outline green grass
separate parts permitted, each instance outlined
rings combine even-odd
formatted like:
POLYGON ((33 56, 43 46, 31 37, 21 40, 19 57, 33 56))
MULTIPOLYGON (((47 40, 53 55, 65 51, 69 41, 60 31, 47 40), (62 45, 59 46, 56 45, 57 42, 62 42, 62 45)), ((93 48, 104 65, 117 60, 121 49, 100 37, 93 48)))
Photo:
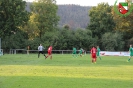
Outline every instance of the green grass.
POLYGON ((133 60, 132 58, 130 62, 126 62, 127 58, 129 57, 109 56, 103 56, 101 61, 98 57, 97 59, 97 63, 92 65, 90 55, 87 55, 83 57, 73 58, 72 55, 63 55, 55 54, 54 53, 53 58, 51 61, 49 58, 45 60, 42 54, 39 59, 38 57, 37 59, 37 55, 33 54, 29 55, 24 54, 18 55, 8 55, 0 56, 0 88, 133 88, 133 60))

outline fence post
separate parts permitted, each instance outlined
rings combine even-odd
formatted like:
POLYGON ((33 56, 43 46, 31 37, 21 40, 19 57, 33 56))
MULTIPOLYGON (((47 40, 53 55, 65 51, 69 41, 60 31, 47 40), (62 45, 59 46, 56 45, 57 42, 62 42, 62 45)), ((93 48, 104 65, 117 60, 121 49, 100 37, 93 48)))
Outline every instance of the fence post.
POLYGON ((14 49, 14 54, 16 54, 16 49, 14 49))
POLYGON ((86 52, 85 50, 85 54, 86 56, 86 52))
POLYGON ((63 54, 63 49, 62 51, 62 56, 63 54))
POLYGON ((11 55, 12 53, 12 48, 11 50, 11 55))

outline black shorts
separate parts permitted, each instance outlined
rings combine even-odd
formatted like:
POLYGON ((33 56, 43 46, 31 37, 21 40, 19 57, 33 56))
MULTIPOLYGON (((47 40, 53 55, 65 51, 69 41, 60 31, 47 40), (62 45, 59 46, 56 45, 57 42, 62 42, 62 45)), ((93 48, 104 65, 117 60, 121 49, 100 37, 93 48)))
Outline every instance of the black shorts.
POLYGON ((43 54, 45 53, 43 51, 39 51, 39 55, 40 53, 43 54))

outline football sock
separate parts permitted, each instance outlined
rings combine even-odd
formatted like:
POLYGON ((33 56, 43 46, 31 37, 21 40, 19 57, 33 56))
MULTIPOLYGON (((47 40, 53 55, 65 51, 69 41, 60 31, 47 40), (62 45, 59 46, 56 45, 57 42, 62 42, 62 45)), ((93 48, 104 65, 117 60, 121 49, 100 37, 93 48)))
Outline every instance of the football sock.
POLYGON ((50 58, 52 61, 52 56, 50 58))
POLYGON ((92 63, 94 63, 94 60, 92 58, 92 63))
POLYGON ((100 59, 101 61, 101 57, 99 57, 100 59))
POLYGON ((71 55, 74 56, 74 54, 71 55))
POLYGON ((130 58, 127 60, 130 61, 130 58))

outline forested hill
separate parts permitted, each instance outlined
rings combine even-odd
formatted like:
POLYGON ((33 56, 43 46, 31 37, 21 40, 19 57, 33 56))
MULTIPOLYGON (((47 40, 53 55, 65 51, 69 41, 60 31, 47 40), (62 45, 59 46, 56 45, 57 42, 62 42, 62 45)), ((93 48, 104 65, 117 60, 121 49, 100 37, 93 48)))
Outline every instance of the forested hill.
POLYGON ((66 24, 67 24, 71 27, 69 28, 86 28, 89 22, 89 20, 88 11, 89 11, 91 7, 87 6, 72 5, 58 5, 58 14, 60 17, 59 25, 62 26, 66 24))
MULTIPOLYGON (((61 26, 61 27, 65 25, 69 25, 69 27, 73 29, 80 28, 86 28, 89 22, 89 20, 88 11, 89 11, 91 7, 89 6, 82 6, 70 4, 71 5, 58 5, 58 14, 60 17, 59 26, 61 26)), ((29 12, 30 10, 30 6, 28 6, 32 3, 27 3, 27 6, 26 8, 29 12)))

